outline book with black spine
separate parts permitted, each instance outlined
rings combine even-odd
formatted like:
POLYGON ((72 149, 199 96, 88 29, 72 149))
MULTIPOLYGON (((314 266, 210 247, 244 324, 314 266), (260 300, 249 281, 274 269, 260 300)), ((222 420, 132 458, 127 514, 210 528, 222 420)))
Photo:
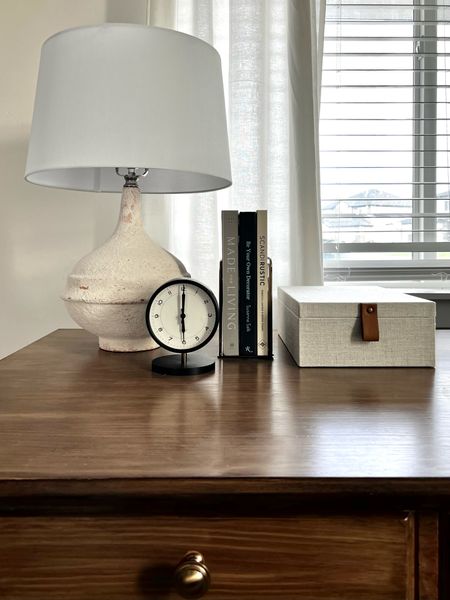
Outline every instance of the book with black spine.
POLYGON ((256 212, 239 212, 239 251, 238 255, 239 265, 239 355, 244 356, 257 356, 257 235, 257 217, 256 212))
POLYGON ((234 210, 222 211, 222 296, 221 300, 222 310, 221 321, 222 341, 222 353, 226 356, 239 356, 239 294, 238 251, 238 211, 234 210))
POLYGON ((257 213, 257 307, 257 352, 258 356, 267 356, 269 351, 269 330, 268 332, 269 322, 268 313, 269 309, 268 304, 268 289, 269 285, 268 278, 268 266, 267 243, 268 233, 267 210, 258 210, 257 213))

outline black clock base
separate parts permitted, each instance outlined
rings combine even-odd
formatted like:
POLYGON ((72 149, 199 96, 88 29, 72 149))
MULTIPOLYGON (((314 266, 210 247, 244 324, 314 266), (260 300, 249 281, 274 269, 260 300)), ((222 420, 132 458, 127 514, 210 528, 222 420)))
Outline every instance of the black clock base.
POLYGON ((181 376, 196 375, 210 372, 215 370, 215 361, 211 361, 209 357, 193 354, 187 356, 184 364, 182 364, 181 355, 169 355, 156 358, 152 361, 152 371, 161 374, 181 376))

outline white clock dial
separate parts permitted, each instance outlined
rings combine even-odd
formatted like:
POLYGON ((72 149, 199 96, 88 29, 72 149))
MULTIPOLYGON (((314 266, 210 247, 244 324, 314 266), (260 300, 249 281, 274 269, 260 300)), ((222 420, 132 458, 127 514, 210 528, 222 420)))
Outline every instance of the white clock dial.
POLYGON ((190 280, 180 280, 169 282, 157 290, 151 299, 147 308, 147 321, 151 335, 163 346, 173 351, 183 352, 193 351, 207 343, 213 335, 217 327, 218 319, 218 312, 217 303, 212 293, 202 285, 190 280))

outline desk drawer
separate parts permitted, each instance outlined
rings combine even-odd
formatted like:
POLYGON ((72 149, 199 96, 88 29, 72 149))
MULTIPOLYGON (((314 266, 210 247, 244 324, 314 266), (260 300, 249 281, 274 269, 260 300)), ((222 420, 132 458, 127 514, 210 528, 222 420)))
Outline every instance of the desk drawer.
POLYGON ((171 600, 179 597, 171 586, 172 575, 178 562, 189 549, 202 552, 211 575, 211 585, 206 597, 212 600, 235 599, 332 600, 336 599, 355 600, 413 600, 414 561, 412 517, 398 513, 386 515, 343 516, 339 515, 307 515, 296 517, 241 517, 237 518, 161 517, 66 517, 5 517, 0 519, 0 597, 4 600, 41 600, 153 599, 171 600))

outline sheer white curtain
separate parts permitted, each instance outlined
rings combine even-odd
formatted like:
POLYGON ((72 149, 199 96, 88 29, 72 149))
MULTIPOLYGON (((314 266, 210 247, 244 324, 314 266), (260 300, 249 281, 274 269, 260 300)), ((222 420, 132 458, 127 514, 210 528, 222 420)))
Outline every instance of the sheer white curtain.
POLYGON ((214 45, 221 56, 228 116, 233 183, 231 188, 219 192, 147 198, 145 220, 150 234, 183 261, 191 274, 217 291, 220 254, 220 212, 224 209, 251 210, 267 208, 269 212, 269 250, 274 266, 274 286, 293 284, 320 284, 322 280, 317 136, 318 104, 318 40, 321 30, 314 0, 148 0, 147 24, 169 27, 194 35, 214 45))
POLYGON ((325 0, 288 0, 288 36, 290 120, 290 201, 289 205, 291 278, 294 284, 319 285, 323 283, 320 203, 319 144, 319 122, 320 92, 325 6, 325 0))

